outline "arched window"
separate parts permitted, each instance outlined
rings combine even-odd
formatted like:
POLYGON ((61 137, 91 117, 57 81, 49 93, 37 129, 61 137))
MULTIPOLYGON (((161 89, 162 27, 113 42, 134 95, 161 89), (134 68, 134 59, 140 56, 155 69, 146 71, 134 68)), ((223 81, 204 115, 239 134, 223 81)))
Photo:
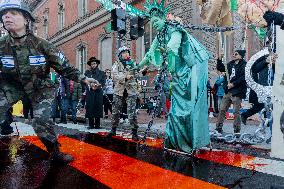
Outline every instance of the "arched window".
POLYGON ((48 22, 49 16, 49 8, 45 8, 43 19, 43 30, 44 28, 43 35, 43 36, 46 40, 48 37, 48 33, 49 29, 48 31, 49 24, 49 20, 48 22))
POLYGON ((100 69, 104 70, 107 69, 111 69, 112 67, 112 43, 113 39, 107 35, 100 40, 100 57, 102 64, 100 64, 100 69))
POLYGON ((87 12, 87 0, 79 0, 78 3, 78 16, 80 17, 84 16, 87 12))
POLYGON ((77 61, 77 65, 76 63, 78 69, 79 69, 82 74, 84 74, 86 70, 87 56, 87 47, 86 43, 80 42, 80 43, 77 47, 77 59, 76 57, 77 61))
POLYGON ((151 22, 147 22, 147 24, 145 26, 144 38, 145 52, 149 52, 147 51, 149 50, 152 43, 152 42, 156 36, 157 35, 157 31, 155 31, 152 27, 152 26, 151 22))
POLYGON ((47 39, 48 37, 48 19, 44 19, 43 23, 44 31, 44 38, 47 39))
POLYGON ((58 3, 58 30, 62 30, 64 28, 65 16, 65 11, 64 4, 63 0, 60 0, 58 3))

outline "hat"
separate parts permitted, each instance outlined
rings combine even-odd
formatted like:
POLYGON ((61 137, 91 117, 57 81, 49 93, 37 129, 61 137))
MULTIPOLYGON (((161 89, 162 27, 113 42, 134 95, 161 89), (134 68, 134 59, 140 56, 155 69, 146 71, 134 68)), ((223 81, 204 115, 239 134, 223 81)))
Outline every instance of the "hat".
POLYGON ((234 52, 237 52, 242 58, 242 60, 245 56, 246 52, 246 50, 237 50, 234 52))
POLYGON ((100 60, 99 60, 95 57, 91 57, 87 62, 88 65, 91 66, 91 63, 94 62, 98 64, 100 64, 100 60))
POLYGON ((218 59, 217 62, 216 69, 221 72, 225 72, 225 67, 223 63, 222 64, 222 60, 218 59))

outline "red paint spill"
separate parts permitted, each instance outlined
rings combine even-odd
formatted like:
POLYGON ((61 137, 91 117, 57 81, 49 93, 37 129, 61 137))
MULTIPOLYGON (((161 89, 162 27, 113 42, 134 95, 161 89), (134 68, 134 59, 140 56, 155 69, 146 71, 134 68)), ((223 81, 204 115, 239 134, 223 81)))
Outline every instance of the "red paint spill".
MULTIPOLYGON (((74 156, 75 160, 70 165, 102 183, 112 188, 131 188, 175 188, 186 189, 190 188, 199 189, 205 189, 224 188, 219 186, 184 175, 172 171, 166 170, 154 165, 117 153, 92 145, 73 139, 62 136, 58 138, 61 145, 61 150, 74 156)), ((25 140, 43 149, 43 145, 37 137, 24 137, 25 140)))
POLYGON ((246 163, 254 159, 255 159, 255 157, 246 155, 240 154, 235 153, 226 151, 207 151, 203 150, 205 151, 201 151, 201 153, 196 154, 195 157, 211 161, 218 163, 220 163, 237 167, 242 167, 242 164, 246 163))
MULTIPOLYGON (((211 151, 201 150, 200 153, 196 154, 195 155, 196 158, 198 158, 223 164, 238 167, 243 167, 242 165, 246 164, 252 160, 256 158, 255 157, 242 154, 239 154, 227 151, 211 151)), ((164 140, 162 139, 153 139, 147 138, 146 141, 146 145, 151 147, 163 149, 164 146, 163 145, 164 140)), ((126 140, 130 142, 137 142, 130 139, 127 139, 121 136, 115 136, 114 138, 122 140, 126 140)))

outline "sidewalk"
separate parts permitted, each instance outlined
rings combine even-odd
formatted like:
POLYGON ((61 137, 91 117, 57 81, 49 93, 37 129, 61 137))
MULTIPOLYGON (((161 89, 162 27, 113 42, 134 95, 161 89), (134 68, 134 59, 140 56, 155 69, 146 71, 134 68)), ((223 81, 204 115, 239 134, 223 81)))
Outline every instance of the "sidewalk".
MULTIPOLYGON (((101 119, 101 129, 97 129, 87 130, 88 123, 82 123, 74 124, 69 121, 67 125, 63 124, 59 124, 57 125, 66 128, 78 130, 78 132, 88 132, 92 133, 103 132, 108 132, 111 128, 111 116, 107 119, 101 119)), ((162 115, 162 118, 156 118, 153 120, 153 124, 148 135, 148 136, 156 138, 162 138, 164 137, 167 120, 162 115)), ((148 126, 148 124, 151 119, 151 115, 147 114, 146 110, 140 110, 138 114, 138 121, 139 127, 138 131, 140 136, 143 136, 148 126)), ((248 120, 246 125, 241 125, 241 133, 248 133, 253 134, 258 127, 259 121, 252 120, 248 120)), ((223 129, 225 133, 233 133, 233 120, 225 120, 223 129)), ((124 123, 119 125, 120 126, 116 129, 120 132, 125 133, 131 133, 131 128, 128 123, 124 123)), ((209 129, 210 131, 215 129, 216 118, 209 118, 209 129)), ((252 145, 252 147, 257 148, 266 149, 270 149, 270 144, 266 144, 265 142, 258 145, 252 145)), ((31 133, 32 129, 30 126, 25 129, 21 129, 25 134, 31 133)), ((218 143, 217 146, 221 146, 227 148, 228 144, 218 143)), ((267 128, 266 132, 269 133, 269 128, 267 128)), ((267 137, 270 135, 268 134, 267 137)), ((17 118, 20 119, 22 118, 17 118)))

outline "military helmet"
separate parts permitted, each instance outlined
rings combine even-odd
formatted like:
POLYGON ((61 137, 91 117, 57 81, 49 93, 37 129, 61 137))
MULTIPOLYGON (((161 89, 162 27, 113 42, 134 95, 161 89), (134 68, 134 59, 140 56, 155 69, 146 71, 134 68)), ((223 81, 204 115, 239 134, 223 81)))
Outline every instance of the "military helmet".
POLYGON ((121 53, 125 51, 128 51, 130 55, 130 49, 128 47, 124 46, 123 46, 118 49, 118 53, 117 53, 119 57, 121 53))
POLYGON ((0 19, 2 23, 2 17, 5 11, 10 9, 14 9, 20 11, 25 15, 28 16, 34 23, 35 19, 33 15, 32 15, 31 11, 26 3, 25 3, 20 0, 1 0, 0 5, 0 19))

